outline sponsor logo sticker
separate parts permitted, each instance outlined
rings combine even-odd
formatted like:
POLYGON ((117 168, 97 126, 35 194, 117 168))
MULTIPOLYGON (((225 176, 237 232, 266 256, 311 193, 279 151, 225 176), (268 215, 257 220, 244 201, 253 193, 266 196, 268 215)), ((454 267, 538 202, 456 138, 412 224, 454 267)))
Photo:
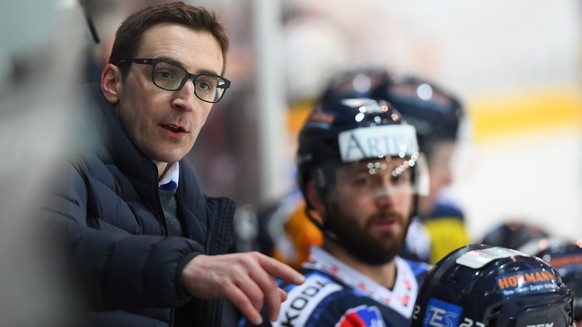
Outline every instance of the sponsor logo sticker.
POLYGON ((567 268, 570 270, 582 270, 582 254, 566 254, 568 255, 555 256, 550 258, 549 262, 552 267, 556 268, 567 268))
POLYGON ((423 327, 457 327, 461 319, 462 308, 456 305, 433 298, 430 298, 428 304, 424 317, 423 322, 423 327))
POLYGON ((504 298, 508 298, 532 294, 550 292, 557 288, 555 277, 553 273, 549 271, 529 270, 511 274, 503 275, 497 278, 497 286, 504 298))
POLYGON ((340 320, 336 323, 335 327, 354 327, 365 326, 382 327, 386 327, 381 314, 377 307, 371 306, 362 305, 357 307, 347 310, 342 316, 340 320))
POLYGON ((322 299, 330 294, 342 290, 340 286, 324 276, 315 273, 306 276, 306 281, 301 285, 294 287, 288 294, 287 300, 282 303, 278 320, 273 326, 285 326, 289 327, 296 326, 304 326, 310 315, 322 299))
POLYGON ((338 139, 342 161, 345 162, 352 162, 368 158, 392 156, 410 156, 418 151, 418 147, 416 141, 416 135, 414 127, 410 125, 385 125, 383 126, 375 126, 345 131, 339 134, 338 139))

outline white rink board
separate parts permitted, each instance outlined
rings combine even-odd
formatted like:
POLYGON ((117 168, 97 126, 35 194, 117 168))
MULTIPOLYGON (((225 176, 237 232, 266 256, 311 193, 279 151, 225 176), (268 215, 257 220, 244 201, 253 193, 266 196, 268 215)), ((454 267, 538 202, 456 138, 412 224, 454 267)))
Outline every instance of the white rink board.
POLYGON ((555 236, 571 237, 575 239, 582 238, 582 128, 569 127, 559 131, 547 131, 515 137, 507 137, 477 145, 476 154, 473 158, 474 163, 472 168, 464 178, 457 181, 451 189, 452 196, 458 199, 466 212, 468 227, 474 242, 481 240, 485 233, 511 216, 523 217, 529 222, 539 225, 555 236))

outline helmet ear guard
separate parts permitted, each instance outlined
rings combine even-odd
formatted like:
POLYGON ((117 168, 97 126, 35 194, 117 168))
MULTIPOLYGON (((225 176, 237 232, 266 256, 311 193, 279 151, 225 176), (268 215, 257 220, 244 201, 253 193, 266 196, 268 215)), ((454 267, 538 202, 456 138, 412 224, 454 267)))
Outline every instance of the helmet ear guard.
POLYGON ((451 326, 547 326, 560 327, 573 326, 573 294, 565 285, 556 271, 546 262, 540 259, 515 250, 481 244, 467 246, 454 251, 435 265, 431 270, 420 290, 414 310, 411 327, 444 325, 451 326))
POLYGON ((336 235, 328 231, 325 227, 325 222, 324 218, 320 216, 321 209, 317 209, 324 206, 326 211, 329 210, 329 203, 326 199, 327 195, 330 191, 330 184, 332 183, 326 171, 332 171, 336 168, 331 168, 325 169, 324 167, 316 166, 309 170, 305 170, 299 174, 299 182, 300 188, 306 203, 305 210, 305 214, 321 232, 331 239, 336 239, 336 235))
POLYGON ((335 165, 326 165, 322 166, 313 166, 307 170, 303 170, 301 174, 299 174, 299 179, 298 183, 306 201, 307 207, 312 209, 314 208, 313 201, 314 197, 317 197, 319 201, 324 202, 333 184, 333 176, 329 173, 335 170, 335 165), (311 191, 307 189, 311 187, 311 191))

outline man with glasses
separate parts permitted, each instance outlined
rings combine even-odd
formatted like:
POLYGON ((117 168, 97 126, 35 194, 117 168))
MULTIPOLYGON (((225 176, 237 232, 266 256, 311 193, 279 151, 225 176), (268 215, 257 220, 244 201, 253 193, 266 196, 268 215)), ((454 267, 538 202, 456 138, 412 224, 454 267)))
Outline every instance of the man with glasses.
POLYGON ((211 103, 215 103, 219 101, 228 87, 230 87, 231 82, 224 77, 207 72, 198 74, 194 74, 190 73, 178 63, 165 59, 155 59, 124 59, 119 61, 120 65, 129 64, 140 64, 152 66, 152 72, 151 79, 154 84, 162 89, 170 91, 176 91, 181 89, 187 81, 192 80, 194 85, 194 93, 200 100, 211 103))
POLYGON ((260 309, 266 308, 269 318, 275 318, 286 295, 274 282, 274 277, 300 284, 304 278, 289 267, 259 253, 241 253, 227 254, 232 244, 232 218, 235 207, 231 199, 206 197, 201 191, 194 170, 183 158, 191 149, 214 103, 220 101, 231 82, 224 77, 228 40, 223 27, 215 15, 203 9, 176 2, 145 8, 126 19, 118 29, 109 62, 103 70, 99 92, 93 96, 97 120, 103 129, 102 139, 92 151, 84 151, 60 180, 65 186, 54 191, 50 210, 61 224, 66 226, 66 265, 79 288, 89 326, 214 326, 229 325, 222 320, 225 298, 236 306, 245 317, 256 323, 261 323, 260 309))
POLYGON ((415 194, 423 194, 426 176, 419 155, 414 126, 406 124, 400 115, 390 104, 362 98, 355 98, 320 103, 309 115, 300 133, 297 158, 298 168, 298 183, 307 205, 306 214, 323 233, 324 239, 321 246, 312 247, 309 256, 299 269, 306 277, 305 283, 298 286, 282 282, 282 286, 289 296, 283 304, 275 326, 409 326, 419 286, 429 268, 427 264, 403 259, 398 256, 411 218, 415 194))

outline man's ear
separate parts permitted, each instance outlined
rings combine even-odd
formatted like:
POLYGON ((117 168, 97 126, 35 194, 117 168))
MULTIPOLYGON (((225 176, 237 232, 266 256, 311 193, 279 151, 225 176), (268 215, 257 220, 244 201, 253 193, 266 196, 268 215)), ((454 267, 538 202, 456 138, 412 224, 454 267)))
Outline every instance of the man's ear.
POLYGON ((102 73, 101 80, 101 89, 103 94, 108 102, 112 104, 117 104, 119 101, 119 93, 122 86, 122 78, 120 69, 116 66, 112 64, 108 63, 105 67, 102 73))
POLYGON ((319 214, 323 216, 325 215, 326 207, 320 195, 316 189, 313 181, 310 181, 306 186, 306 199, 314 210, 319 214))

